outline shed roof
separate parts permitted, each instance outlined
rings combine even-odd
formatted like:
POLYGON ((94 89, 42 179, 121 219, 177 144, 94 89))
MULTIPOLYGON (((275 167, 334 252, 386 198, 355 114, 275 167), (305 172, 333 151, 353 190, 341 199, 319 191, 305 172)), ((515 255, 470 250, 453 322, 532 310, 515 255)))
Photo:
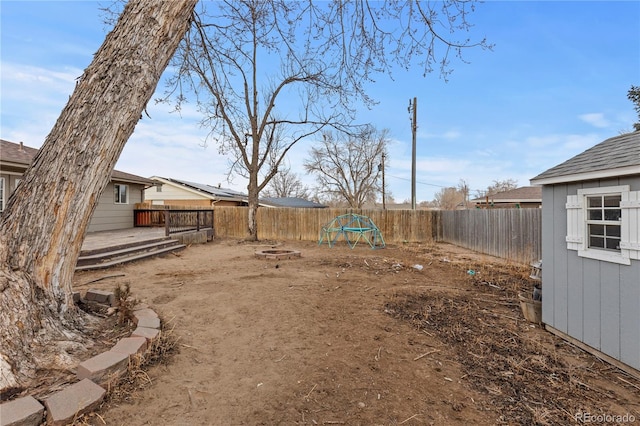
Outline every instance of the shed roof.
MULTIPOLYGON (((19 170, 28 168, 39 151, 38 149, 29 147, 22 143, 16 143, 0 139, 0 164, 10 166, 20 166, 19 170)), ((153 185, 154 182, 146 178, 117 170, 113 170, 111 176, 111 180, 123 182, 136 183, 144 185, 153 185)))
POLYGON ((531 179, 531 183, 540 185, 590 180, 632 175, 640 175, 640 130, 610 138, 531 179))

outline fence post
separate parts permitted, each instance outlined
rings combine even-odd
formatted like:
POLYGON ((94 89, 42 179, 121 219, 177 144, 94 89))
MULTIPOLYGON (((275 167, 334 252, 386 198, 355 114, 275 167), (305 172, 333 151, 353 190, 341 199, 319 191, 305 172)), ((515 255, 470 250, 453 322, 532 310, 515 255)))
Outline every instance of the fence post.
POLYGON ((196 231, 199 232, 200 230, 200 210, 197 210, 196 213, 196 231))
POLYGON ((166 209, 164 210, 165 228, 165 235, 168 237, 170 234, 170 226, 169 222, 170 218, 170 213, 168 209, 166 209))

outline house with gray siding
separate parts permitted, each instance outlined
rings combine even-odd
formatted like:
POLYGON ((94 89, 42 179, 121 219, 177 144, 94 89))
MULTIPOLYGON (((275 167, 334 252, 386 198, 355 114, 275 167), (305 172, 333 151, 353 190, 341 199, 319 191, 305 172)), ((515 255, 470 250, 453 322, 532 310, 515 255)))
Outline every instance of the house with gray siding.
POLYGON ((549 331, 566 339, 632 374, 640 376, 640 131, 613 137, 542 173, 531 180, 532 185, 542 185, 542 320, 549 331))
MULTIPOLYGON (((133 211, 136 204, 144 201, 144 189, 154 185, 153 181, 136 175, 114 170, 109 183, 103 192, 88 227, 87 232, 91 232, 132 228, 134 226, 133 211)), ((22 176, 32 162, 38 151, 34 148, 0 139, 0 213, 3 210, 10 195, 20 182, 22 176)))

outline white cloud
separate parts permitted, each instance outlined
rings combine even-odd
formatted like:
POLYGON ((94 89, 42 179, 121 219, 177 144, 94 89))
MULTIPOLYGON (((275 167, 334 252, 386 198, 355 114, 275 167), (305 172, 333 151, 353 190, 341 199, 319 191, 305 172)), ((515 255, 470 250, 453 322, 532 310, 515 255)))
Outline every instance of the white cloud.
POLYGON ((426 133, 418 132, 417 137, 418 138, 441 140, 450 140, 459 139, 462 135, 460 131, 456 129, 450 129, 440 133, 426 133))
POLYGON ((610 126, 610 121, 606 119, 603 113, 589 113, 585 114, 579 115, 579 119, 595 127, 600 128, 606 128, 610 126))
POLYGON ((157 176, 187 180, 205 184, 217 185, 246 192, 246 182, 240 178, 235 178, 231 183, 227 182, 228 158, 219 154, 216 146, 212 144, 205 148, 203 144, 207 133, 207 129, 202 129, 199 124, 197 111, 190 106, 183 109, 182 117, 174 113, 168 113, 166 105, 149 105, 148 110, 151 120, 145 116, 138 124, 133 134, 127 143, 118 161, 116 169, 146 177, 157 176))
POLYGON ((2 88, 2 138, 13 141, 22 141, 29 146, 39 148, 54 124, 72 92, 75 85, 75 79, 83 73, 81 69, 70 67, 66 67, 62 69, 49 69, 33 66, 2 62, 0 66, 1 71, 0 75, 2 88), (12 105, 8 109, 5 105, 12 105))
MULTIPOLYGON (((417 158, 417 197, 419 201, 433 199, 433 195, 441 189, 437 186, 457 186, 462 178, 470 185, 472 192, 485 189, 495 181, 511 179, 516 180, 519 186, 527 186, 531 178, 597 144, 607 137, 597 133, 579 134, 559 134, 533 135, 520 138, 506 138, 502 140, 494 135, 492 144, 475 149, 461 150, 450 155, 434 157, 425 156, 417 158)), ((401 179, 392 178, 388 180, 392 191, 398 201, 410 198, 411 158, 406 156, 402 158, 393 158, 388 173, 401 179)))

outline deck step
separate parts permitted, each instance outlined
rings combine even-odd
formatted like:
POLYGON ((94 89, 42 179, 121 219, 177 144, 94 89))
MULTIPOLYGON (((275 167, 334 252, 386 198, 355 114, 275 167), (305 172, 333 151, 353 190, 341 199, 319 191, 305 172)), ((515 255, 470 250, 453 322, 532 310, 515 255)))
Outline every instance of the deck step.
POLYGON ((97 254, 106 253, 112 252, 116 250, 121 250, 138 246, 143 245, 156 243, 170 241, 175 241, 170 237, 164 237, 150 238, 142 240, 138 239, 131 242, 117 244, 91 249, 83 249, 80 254, 80 257, 85 257, 97 254))
POLYGON ((148 241, 143 241, 125 246, 119 246, 87 252, 81 252, 78 260, 78 264, 93 263, 97 260, 107 257, 112 258, 121 257, 119 256, 126 257, 137 252, 150 251, 179 244, 177 240, 167 239, 160 239, 162 240, 148 241))
POLYGON ((103 269, 113 266, 146 258, 168 253, 183 249, 187 247, 176 240, 170 239, 160 239, 152 241, 142 241, 136 244, 128 244, 124 246, 111 247, 110 250, 102 249, 82 252, 78 260, 76 267, 76 271, 81 271, 103 269))

